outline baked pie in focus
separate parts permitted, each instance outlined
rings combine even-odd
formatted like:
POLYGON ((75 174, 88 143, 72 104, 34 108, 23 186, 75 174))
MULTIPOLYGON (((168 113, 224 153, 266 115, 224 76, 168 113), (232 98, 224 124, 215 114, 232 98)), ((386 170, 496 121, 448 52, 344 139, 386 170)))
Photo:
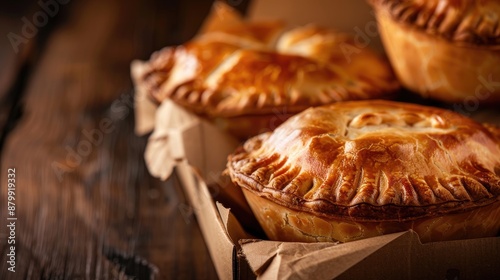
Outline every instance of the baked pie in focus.
POLYGON ((381 37, 390 60, 398 77, 403 85, 425 97, 429 97, 447 102, 468 102, 472 104, 495 102, 500 102, 500 1, 494 0, 369 0, 375 10, 381 37))
POLYGON ((216 3, 215 12, 210 16, 206 25, 194 39, 180 46, 168 47, 154 53, 148 62, 136 66, 133 72, 137 84, 159 103, 168 98, 193 112, 212 120, 218 125, 241 137, 253 136, 260 132, 272 129, 289 117, 309 107, 347 100, 380 98, 397 90, 399 85, 388 62, 368 48, 356 48, 356 53, 351 53, 356 44, 351 36, 313 25, 310 25, 288 29, 280 22, 248 22, 228 6, 216 3))
POLYGON ((500 232, 500 129, 491 125, 484 125, 451 111, 426 106, 388 101, 350 101, 308 109, 286 121, 273 132, 264 133, 249 139, 229 157, 226 171, 236 185, 241 187, 253 211, 269 238, 273 240, 306 242, 325 241, 349 241, 412 229, 417 232, 423 242, 495 236, 500 232))

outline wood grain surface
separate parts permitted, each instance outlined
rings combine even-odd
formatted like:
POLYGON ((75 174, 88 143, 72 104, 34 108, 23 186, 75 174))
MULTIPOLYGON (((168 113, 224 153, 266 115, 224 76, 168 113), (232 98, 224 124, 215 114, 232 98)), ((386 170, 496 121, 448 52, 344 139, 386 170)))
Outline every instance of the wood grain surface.
MULTIPOLYGON (((59 1, 66 4, 47 0, 58 7, 52 6, 52 16, 36 1, 28 1, 4 7, 0 15, 0 128, 2 132, 1 152, 0 229, 0 279, 213 279, 217 277, 195 218, 182 212, 186 206, 185 199, 176 178, 161 182, 148 175, 143 158, 146 137, 134 136, 133 93, 128 64, 134 59, 147 59, 152 52, 165 46, 182 43, 194 34, 211 6, 210 0, 124 1, 115 0, 59 1), (38 12, 39 27, 36 35, 22 43, 19 51, 14 51, 14 47, 7 35, 12 32, 22 36, 23 17, 33 23, 38 12), (7 242, 10 235, 7 217, 15 217, 15 272, 8 271, 10 246, 7 242), (12 216, 7 209, 8 168, 15 168, 15 211, 12 216), (42 13, 46 14, 47 22, 41 25, 42 13)), ((245 1, 233 1, 241 11, 246 8, 245 1)))

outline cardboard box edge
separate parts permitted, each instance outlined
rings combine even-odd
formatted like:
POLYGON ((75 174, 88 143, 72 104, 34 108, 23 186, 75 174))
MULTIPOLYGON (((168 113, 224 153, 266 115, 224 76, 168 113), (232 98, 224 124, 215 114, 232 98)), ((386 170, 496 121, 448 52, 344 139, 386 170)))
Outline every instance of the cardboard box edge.
POLYGON ((197 220, 218 275, 220 279, 238 279, 241 272, 248 276, 250 269, 226 231, 214 200, 212 198, 205 183, 202 178, 196 178, 194 171, 187 163, 181 163, 176 168, 176 173, 181 180, 182 188, 185 192, 197 218, 197 220))

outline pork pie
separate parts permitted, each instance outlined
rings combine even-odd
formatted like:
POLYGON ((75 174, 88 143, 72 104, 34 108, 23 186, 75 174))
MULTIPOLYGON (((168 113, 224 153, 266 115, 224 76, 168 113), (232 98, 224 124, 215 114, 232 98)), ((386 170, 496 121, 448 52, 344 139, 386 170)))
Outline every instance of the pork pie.
POLYGON ((273 240, 310 242, 317 241, 349 241, 412 229, 417 232, 423 242, 492 236, 496 236, 500 228, 500 129, 490 125, 483 125, 451 111, 418 105, 388 101, 350 101, 308 109, 286 121, 273 132, 264 133, 248 140, 229 157, 226 171, 236 185, 241 187, 253 211, 269 238, 273 240))

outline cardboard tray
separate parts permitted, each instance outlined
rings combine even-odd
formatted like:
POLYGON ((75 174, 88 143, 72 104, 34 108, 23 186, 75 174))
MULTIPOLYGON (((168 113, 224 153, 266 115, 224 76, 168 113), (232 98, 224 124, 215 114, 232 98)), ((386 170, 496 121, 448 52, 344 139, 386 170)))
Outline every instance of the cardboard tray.
MULTIPOLYGON (((269 241, 253 237, 249 232, 258 232, 256 224, 239 188, 234 187, 226 177, 220 175, 225 166, 226 156, 238 145, 237 141, 219 130, 211 124, 186 111, 172 102, 166 101, 157 108, 147 112, 156 114, 157 124, 147 123, 153 118, 138 114, 137 127, 155 127, 147 146, 145 156, 149 170, 154 176, 165 179, 174 173, 179 178, 190 203, 189 211, 195 213, 220 279, 297 279, 314 277, 316 279, 493 279, 500 274, 500 267, 496 264, 500 258, 500 237, 421 244, 416 233, 411 231, 386 235, 342 244, 330 243, 302 243, 269 241)), ((139 113, 148 100, 139 94, 136 99, 136 108, 139 113)), ((185 214, 186 209, 180 208, 181 214, 185 214)))
MULTIPOLYGON (((239 143, 236 139, 222 132, 212 125, 168 101, 162 103, 159 107, 150 101, 140 88, 136 88, 136 134, 143 135, 154 131, 150 136, 145 155, 149 171, 155 176, 165 180, 174 174, 179 178, 190 203, 190 208, 180 207, 180 214, 195 213, 218 274, 221 279, 416 279, 496 279, 500 273, 498 262, 500 258, 500 237, 420 244, 417 234, 411 231, 386 235, 342 244, 330 243, 302 243, 270 241, 255 237, 260 235, 255 220, 239 189, 231 187, 230 180, 220 175, 225 166, 227 156, 239 143)), ((292 25, 315 22, 353 33, 362 44, 381 49, 378 36, 372 29, 375 19, 364 1, 296 0, 292 1, 276 0, 259 1, 255 0, 250 10, 249 17, 255 19, 281 18, 292 25), (356 18, 345 12, 345 10, 356 11, 356 18)), ((474 115, 479 120, 500 123, 500 114, 494 111, 490 112, 476 111, 474 115)), ((138 60, 132 63, 132 77, 137 76, 144 64, 138 60)))
POLYGON ((246 234, 239 223, 231 212, 213 199, 205 182, 186 164, 181 164, 177 170, 194 210, 220 279, 290 279, 465 279, 496 279, 500 273, 500 269, 497 263, 500 257, 500 238, 488 238, 421 244, 416 233, 410 231, 361 240, 343 244, 327 243, 302 243, 269 241, 258 239, 244 239, 246 234))

